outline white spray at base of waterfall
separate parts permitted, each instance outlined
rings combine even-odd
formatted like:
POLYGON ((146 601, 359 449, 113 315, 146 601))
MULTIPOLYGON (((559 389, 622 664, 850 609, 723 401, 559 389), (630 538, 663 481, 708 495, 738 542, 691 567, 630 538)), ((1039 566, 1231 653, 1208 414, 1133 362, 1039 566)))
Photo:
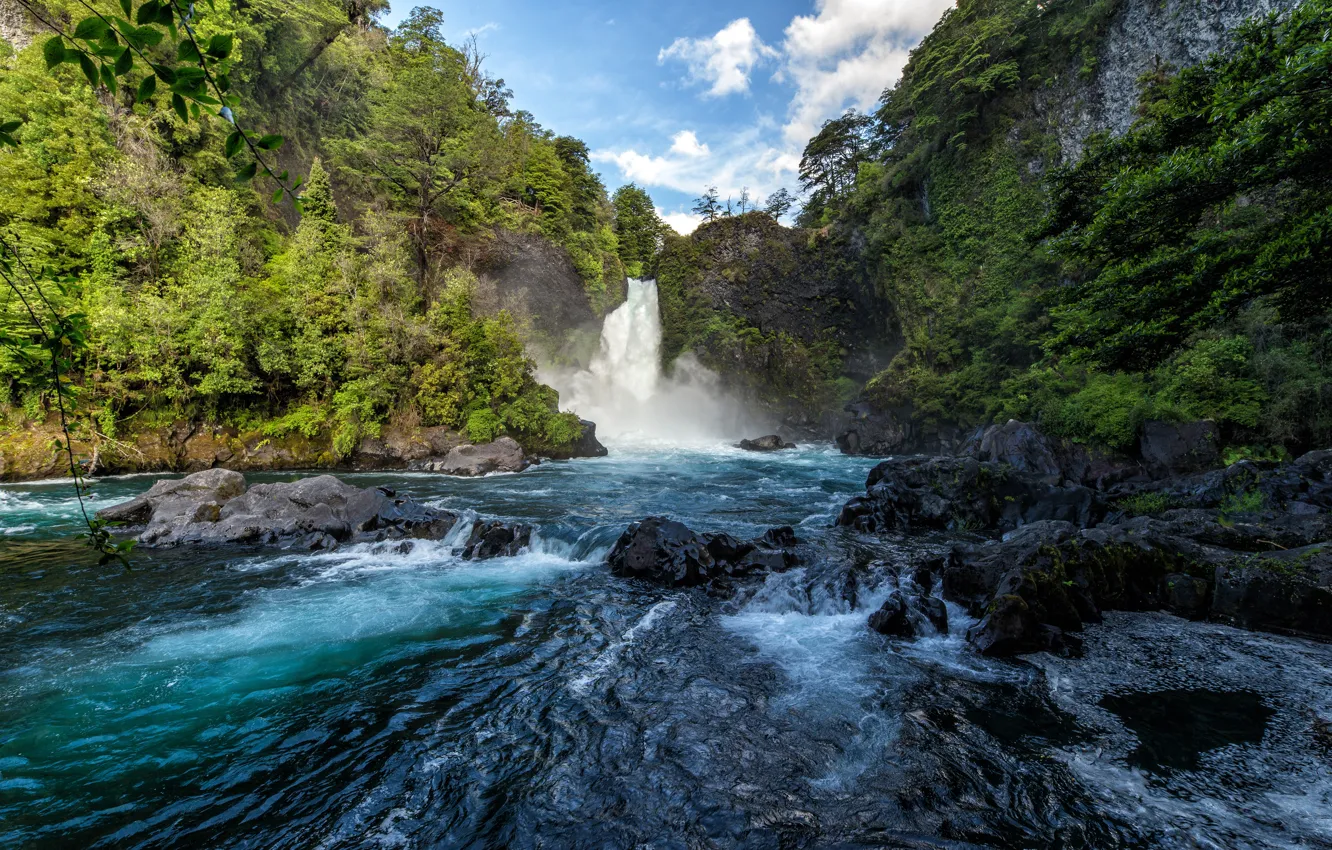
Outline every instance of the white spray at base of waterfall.
POLYGON ((720 376, 703 366, 691 352, 678 357, 668 375, 661 368, 662 325, 656 281, 629 280, 627 301, 605 318, 599 350, 586 370, 543 369, 541 379, 560 391, 561 407, 598 424, 598 436, 615 440, 639 440, 684 443, 737 439, 749 435, 753 424, 742 406, 722 392, 720 376))

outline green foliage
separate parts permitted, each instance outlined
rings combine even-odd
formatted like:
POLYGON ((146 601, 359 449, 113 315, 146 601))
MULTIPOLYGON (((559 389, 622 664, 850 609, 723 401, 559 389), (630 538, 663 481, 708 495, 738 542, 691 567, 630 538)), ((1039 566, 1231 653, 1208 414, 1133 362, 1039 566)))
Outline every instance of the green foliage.
POLYGON ((1060 153, 1052 128, 1041 122, 1050 86, 1067 86, 1090 74, 1119 0, 964 0, 916 47, 899 83, 885 95, 850 189, 842 188, 826 206, 807 209, 806 224, 843 226, 865 235, 873 277, 901 325, 902 351, 862 393, 874 403, 912 409, 920 420, 970 425, 1012 416, 1039 421, 1049 432, 1127 449, 1144 418, 1216 419, 1229 439, 1308 448, 1332 440, 1332 371, 1325 228, 1330 190, 1328 31, 1332 18, 1329 0, 1308 0, 1295 12, 1246 24, 1235 52, 1174 76, 1162 68, 1149 82, 1137 125, 1120 139, 1092 138, 1081 161, 1052 171, 1060 153))
MULTIPOLYGON (((42 43, 8 59, 0 81, 0 118, 14 114, 22 123, 0 122, 17 144, 0 155, 0 231, 22 234, 26 255, 64 281, 41 289, 57 315, 86 322, 85 344, 63 356, 69 399, 88 428, 88 440, 133 439, 135 429, 180 419, 206 418, 260 428, 269 436, 329 440, 335 455, 344 458, 392 417, 484 434, 510 433, 535 450, 559 451, 582 434, 576 418, 559 412, 555 392, 539 384, 510 319, 472 315, 470 275, 460 270, 497 226, 540 231, 569 249, 599 310, 609 308, 623 275, 609 201, 581 141, 549 136, 527 117, 510 114, 503 82, 485 75, 476 54, 443 43, 437 13, 422 10, 389 35, 366 18, 384 3, 300 0, 259 9, 220 3, 194 22, 199 55, 181 54, 214 75, 228 71, 232 91, 269 109, 285 133, 251 137, 196 119, 197 87, 169 86, 153 71, 156 92, 132 85, 92 92, 79 67, 63 61, 49 72, 42 43), (230 161, 251 145, 269 162, 314 162, 297 204, 305 213, 298 223, 278 221, 252 186, 233 182, 230 161), (543 167, 553 181, 536 205, 525 204, 526 177, 543 167), (138 91, 138 109, 117 109, 114 122, 97 94, 132 105, 138 91), (411 148, 414 131, 440 143, 433 153, 411 148)), ((0 329, 18 344, 0 348, 0 395, 41 423, 56 402, 30 319, 13 288, 0 293, 0 329)), ((53 0, 52 13, 80 12, 82 4, 53 0)))
POLYGON ((1176 503, 1167 494, 1159 492, 1147 492, 1124 498, 1117 502, 1117 508, 1133 516, 1148 516, 1160 514, 1177 507, 1176 503))
POLYGON ((1325 283, 1332 271, 1328 232, 1332 219, 1332 188, 1327 179, 1332 150, 1332 45, 1325 36, 1332 25, 1332 5, 1325 0, 1308 0, 1283 19, 1274 16, 1250 22, 1240 29, 1238 49, 1158 83, 1144 102, 1146 117, 1126 136, 1096 140, 1082 161, 1055 176, 1052 213, 1044 229, 1076 274, 1075 285, 1058 291, 1055 332, 1048 344, 1051 351, 1115 367, 1151 368, 1170 357, 1192 334, 1232 318, 1259 296, 1268 296, 1280 319, 1295 320, 1324 313, 1332 303, 1325 283))
POLYGON ((633 278, 642 278, 659 250, 668 228, 658 215, 652 199, 639 187, 631 183, 621 187, 611 198, 614 211, 614 232, 617 239, 618 253, 627 275, 633 278))
POLYGON ((1232 493, 1226 496, 1218 507, 1221 516, 1227 518, 1234 515, 1243 514, 1259 513, 1267 508, 1267 500, 1263 493, 1257 490, 1248 490, 1232 493))

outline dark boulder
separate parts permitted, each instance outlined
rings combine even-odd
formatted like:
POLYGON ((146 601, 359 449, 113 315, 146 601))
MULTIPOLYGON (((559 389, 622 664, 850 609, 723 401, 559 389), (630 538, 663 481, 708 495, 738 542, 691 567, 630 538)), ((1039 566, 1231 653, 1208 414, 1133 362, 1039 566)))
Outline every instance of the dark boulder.
POLYGON ((1325 543, 1299 549, 1273 552, 1261 557, 1238 558, 1217 568, 1214 579, 1211 610, 1213 618, 1245 628, 1332 637, 1332 544, 1325 543))
POLYGON ((793 549, 798 543, 791 528, 774 529, 755 541, 741 541, 731 535, 714 533, 698 535, 682 523, 660 517, 650 517, 629 527, 619 539, 607 559, 612 571, 617 576, 642 578, 666 586, 698 586, 747 575, 785 569, 799 562, 799 555, 793 549))
POLYGON ((933 633, 946 634, 948 630, 947 608, 943 601, 933 596, 912 594, 900 589, 890 594, 882 606, 869 617, 869 627, 880 634, 907 639, 912 639, 933 633))
POLYGON ((599 458, 608 456, 609 451, 596 437, 597 424, 587 420, 580 420, 582 431, 580 437, 575 443, 570 458, 599 458))
POLYGON ((1105 511, 1097 495, 1085 486, 1054 486, 1003 464, 982 462, 969 458, 900 458, 883 462, 872 470, 867 481, 867 495, 847 502, 836 524, 867 532, 900 531, 909 532, 927 529, 971 530, 1011 530, 1030 523, 1046 520, 1070 521, 1080 526, 1090 525, 1101 517, 1105 511))
POLYGON ((952 454, 965 443, 967 436, 957 425, 935 423, 919 419, 908 405, 883 409, 866 401, 858 401, 845 408, 851 419, 835 439, 841 453, 858 456, 883 457, 899 454, 952 454))
POLYGON ((1216 465, 1220 455, 1220 434, 1215 422, 1208 420, 1184 423, 1173 423, 1161 421, 1150 421, 1143 424, 1139 445, 1141 454, 1149 469, 1158 476, 1175 475, 1207 469, 1216 465))
POLYGON ((1325 636, 1332 635, 1332 555, 1324 555, 1324 544, 1285 550, 1272 537, 1299 541, 1327 526, 1303 524, 1308 517, 1273 517, 1270 522, 1236 522, 1219 511, 1189 510, 1133 519, 1081 530, 1068 523, 1039 523, 1023 528, 990 545, 955 545, 944 565, 944 595, 983 619, 968 639, 986 654, 1036 651, 1040 648, 1067 650, 1074 632, 1100 620, 1105 610, 1163 610, 1194 619, 1210 618, 1247 627, 1325 636))
POLYGON ((979 430, 959 450, 958 455, 979 460, 1006 464, 1023 473, 1049 484, 1078 484, 1099 489, 1122 481, 1146 476, 1141 465, 1127 458, 1119 457, 1102 450, 1087 447, 1067 439, 1049 437, 1032 424, 1011 420, 1003 425, 996 424, 979 430))
POLYGON ((915 638, 919 633, 912 616, 912 611, 905 596, 899 591, 894 591, 879 609, 870 616, 869 625, 871 629, 885 635, 903 638, 915 638))
POLYGON ((113 522, 145 526, 137 538, 144 547, 168 547, 186 545, 260 544, 323 550, 348 542, 414 538, 442 539, 458 520, 453 513, 427 508, 407 499, 397 499, 380 489, 359 489, 328 475, 288 483, 257 484, 247 489, 245 479, 239 473, 210 469, 179 480, 157 482, 147 493, 130 502, 100 511, 98 517, 113 522))
POLYGON ((463 548, 462 557, 466 560, 486 560, 504 557, 514 557, 531 545, 532 527, 524 524, 507 524, 499 521, 477 522, 463 548))
POLYGON ((694 586, 706 583, 718 575, 717 561, 709 551, 706 541, 682 523, 659 517, 650 517, 629 527, 616 544, 607 559, 612 571, 616 576, 642 578, 669 586, 694 586))
POLYGON ((424 461, 412 464, 413 470, 438 472, 447 475, 463 477, 477 477, 495 473, 518 473, 534 464, 519 443, 508 437, 502 437, 490 443, 479 445, 464 445, 454 448, 444 458, 424 461))
POLYGON ((787 442, 777 435, 771 435, 752 440, 743 440, 737 445, 740 449, 753 452, 767 453, 798 448, 795 444, 787 442))

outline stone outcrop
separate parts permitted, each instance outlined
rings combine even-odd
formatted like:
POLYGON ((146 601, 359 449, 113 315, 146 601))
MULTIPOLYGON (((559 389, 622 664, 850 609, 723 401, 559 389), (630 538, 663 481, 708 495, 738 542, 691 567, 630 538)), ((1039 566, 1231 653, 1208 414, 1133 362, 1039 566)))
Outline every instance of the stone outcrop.
POLYGON ((129 502, 100 511, 97 517, 115 523, 144 527, 137 538, 144 547, 170 547, 188 545, 265 545, 325 551, 346 543, 402 539, 443 539, 457 522, 456 514, 427 508, 384 489, 360 489, 331 476, 320 476, 287 483, 247 485, 243 475, 229 470, 208 470, 177 480, 159 481, 146 493, 129 502))
POLYGON ((738 444, 738 448, 747 451, 762 453, 767 453, 793 449, 797 448, 796 444, 785 441, 782 437, 775 435, 770 435, 752 440, 743 440, 738 444))
POLYGON ((1148 468, 1159 477, 1195 472, 1208 469, 1216 465, 1220 457, 1220 433, 1215 423, 1210 421, 1176 423, 1150 421, 1143 424, 1140 439, 1140 453, 1148 468))
POLYGON ((697 534, 682 523, 660 517, 650 517, 629 527, 619 539, 608 557, 608 563, 616 576, 639 578, 670 587, 688 587, 713 584, 758 573, 785 569, 799 562, 799 556, 795 549, 800 544, 790 527, 771 530, 757 540, 742 541, 730 535, 718 533, 697 534))
POLYGON ((1134 460, 1087 447, 1069 440, 1049 437, 1032 424, 1011 420, 1006 423, 978 429, 956 453, 960 456, 1006 464, 1019 471, 1051 484, 1078 484, 1098 489, 1127 480, 1144 478, 1146 473, 1142 465, 1134 460))
MULTIPOLYGON (((1036 651, 1076 651, 1080 641, 1072 634, 1101 619, 1105 610, 1166 610, 1191 619, 1208 618, 1248 628, 1332 636, 1332 548, 1324 541, 1287 549, 1271 537, 1274 517, 1228 517, 1214 511, 1180 511, 1081 530, 1069 523, 1048 522, 1031 525, 994 544, 957 546, 937 568, 943 572, 945 597, 962 605, 982 621, 968 633, 968 639, 979 651, 997 656, 1036 651)), ((1286 543, 1301 543, 1318 537, 1328 541, 1329 522, 1307 518, 1284 531, 1286 543)))
MULTIPOLYGON (((934 528, 1006 533, 1001 542, 956 545, 947 558, 922 568, 926 575, 943 574, 945 597, 980 619, 967 638, 980 652, 997 656, 1036 651, 1079 652, 1077 632, 1109 610, 1167 610, 1186 617, 1209 618, 1250 628, 1330 636, 1332 625, 1332 452, 1313 452, 1287 464, 1240 462, 1226 469, 1160 480, 1120 484, 1103 493, 1067 482, 1069 469, 1051 445, 1022 423, 1011 423, 977 437, 972 450, 982 456, 1009 459, 1010 463, 961 458, 900 458, 881 463, 869 474, 866 496, 848 501, 837 523, 867 532, 911 532, 934 528)), ((896 636, 914 635, 920 608, 904 595, 876 613, 873 628, 896 636)))
POLYGON ((533 465, 520 444, 508 437, 503 437, 491 443, 480 445, 467 444, 453 448, 445 458, 416 462, 411 468, 420 471, 432 471, 454 476, 473 477, 496 473, 518 473, 533 465))
POLYGON ((965 444, 967 436, 962 429, 952 424, 935 424, 919 421, 908 406, 881 409, 866 401, 858 401, 844 408, 850 420, 837 435, 836 442, 842 453, 855 456, 884 457, 901 454, 953 454, 965 444))
POLYGON ((867 494, 847 502, 836 524, 866 532, 887 531, 911 532, 932 529, 961 530, 1010 530, 1041 520, 1065 520, 1081 526, 1090 525, 1105 512, 1097 493, 1078 485, 1059 486, 1000 463, 982 462, 969 458, 929 458, 909 457, 885 461, 872 470, 867 481, 867 494))
POLYGON ((550 454, 551 458, 556 460, 600 458, 608 456, 609 450, 597 439, 596 432, 597 427, 596 423, 586 420, 580 420, 582 432, 579 438, 569 450, 550 454))

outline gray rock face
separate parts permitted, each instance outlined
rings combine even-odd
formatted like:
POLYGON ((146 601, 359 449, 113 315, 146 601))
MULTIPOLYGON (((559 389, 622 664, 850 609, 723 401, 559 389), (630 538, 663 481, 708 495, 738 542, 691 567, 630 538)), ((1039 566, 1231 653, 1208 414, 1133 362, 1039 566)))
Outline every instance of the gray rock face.
POLYGON ((778 435, 771 435, 752 440, 743 440, 737 445, 740 449, 753 452, 767 453, 798 448, 794 443, 788 443, 778 435))
POLYGON ((837 436, 836 441, 841 453, 855 456, 884 457, 896 454, 951 454, 959 450, 967 442, 967 437, 960 428, 949 424, 931 425, 917 421, 910 409, 877 410, 871 403, 860 401, 847 406, 846 411, 851 417, 850 421, 837 436))
POLYGON ((897 530, 910 532, 929 529, 1009 531, 1030 523, 1046 520, 1064 520, 1086 527, 1099 519, 1105 513, 1097 494, 1083 486, 1056 486, 1003 464, 982 462, 969 458, 897 458, 879 464, 869 475, 866 495, 847 502, 836 524, 868 532, 897 530))
POLYGON ((1210 421, 1202 421, 1186 423, 1151 422, 1144 423, 1140 440, 1140 452, 1148 467, 1158 475, 1175 475, 1208 469, 1216 465, 1219 458, 1220 434, 1216 424, 1210 421))
POLYGON ((786 569, 800 561, 795 549, 799 543, 790 527, 771 530, 757 540, 745 542, 724 534, 697 534, 681 523, 660 517, 650 517, 630 526, 620 538, 608 557, 612 573, 618 576, 639 578, 670 587, 687 587, 712 584, 756 573, 786 569))
POLYGON ((1297 0, 1126 0, 1115 15, 1100 50, 1092 79, 1084 83, 1074 67, 1064 75, 1069 82, 1045 96, 1045 111, 1058 138, 1066 162, 1078 159, 1089 134, 1107 130, 1117 135, 1125 132, 1137 117, 1142 77, 1161 63, 1179 68, 1203 62, 1211 54, 1226 50, 1233 42, 1233 33, 1243 21, 1275 11, 1294 9, 1297 0))
POLYGON ((137 538, 144 547, 259 544, 319 550, 331 549, 348 542, 411 538, 442 539, 458 520, 454 514, 427 508, 405 499, 397 499, 381 489, 365 490, 347 484, 329 475, 288 483, 255 485, 247 489, 243 475, 225 470, 209 470, 178 480, 157 482, 149 492, 125 504, 102 510, 97 516, 108 521, 145 526, 137 538))
POLYGON ((570 455, 571 458, 598 458, 608 456, 609 451, 596 437, 597 424, 587 420, 579 420, 583 430, 582 435, 575 445, 570 455))
POLYGON ((423 462, 413 465, 413 469, 438 472, 448 475, 474 477, 500 472, 515 473, 523 471, 533 464, 519 444, 509 437, 502 437, 492 443, 481 445, 465 445, 454 448, 444 459, 423 462))
POLYGON ((1002 425, 995 424, 979 430, 959 450, 958 455, 979 460, 1008 464, 1019 471, 1051 484, 1065 483, 1100 488, 1127 479, 1144 476, 1145 471, 1135 462, 1077 444, 1065 439, 1050 437, 1031 424, 1012 420, 1002 425))
POLYGON ((888 636, 910 639, 933 633, 944 634, 948 629, 947 609, 941 599, 927 595, 916 596, 897 590, 892 593, 878 611, 874 612, 869 619, 869 625, 872 630, 888 636))
POLYGON ((500 557, 514 557, 530 546, 533 529, 529 525, 521 524, 510 525, 499 521, 476 522, 461 555, 466 560, 487 560, 500 557))

